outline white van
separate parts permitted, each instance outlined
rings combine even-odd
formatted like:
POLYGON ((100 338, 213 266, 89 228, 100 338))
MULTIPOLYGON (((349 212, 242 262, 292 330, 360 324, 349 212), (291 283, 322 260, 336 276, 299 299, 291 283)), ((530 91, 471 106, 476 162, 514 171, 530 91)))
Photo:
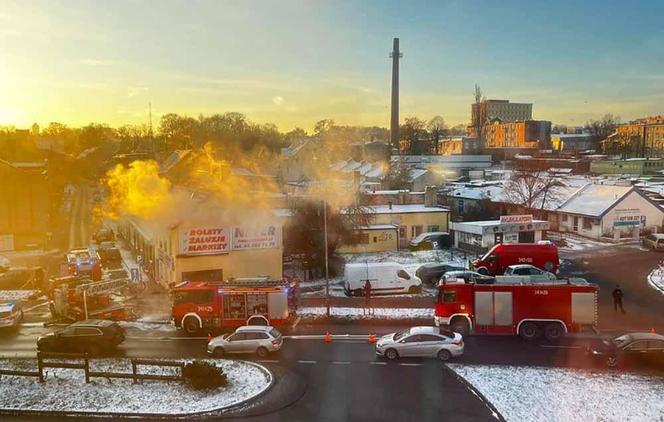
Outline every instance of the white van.
POLYGON ((345 265, 344 276, 344 289, 347 296, 362 296, 365 283, 368 279, 372 288, 372 294, 407 293, 419 293, 422 287, 420 278, 408 272, 403 265, 395 262, 383 262, 379 263, 353 263, 345 265))

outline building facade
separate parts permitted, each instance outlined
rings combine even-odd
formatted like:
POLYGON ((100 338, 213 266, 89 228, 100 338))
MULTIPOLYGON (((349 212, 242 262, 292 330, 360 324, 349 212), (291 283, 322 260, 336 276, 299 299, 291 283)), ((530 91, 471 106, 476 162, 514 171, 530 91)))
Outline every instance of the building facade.
POLYGON ((551 144, 551 122, 547 121, 528 120, 525 121, 506 123, 495 122, 487 125, 485 131, 485 144, 488 149, 549 149, 551 144))
POLYGON ((510 103, 509 100, 501 100, 490 99, 477 103, 471 104, 471 126, 475 127, 479 124, 487 121, 498 120, 505 123, 523 121, 532 119, 532 103, 510 103))
POLYGON ((664 116, 654 116, 650 117, 640 118, 618 126, 615 133, 602 142, 605 152, 613 154, 622 154, 623 156, 644 157, 664 157, 664 116))

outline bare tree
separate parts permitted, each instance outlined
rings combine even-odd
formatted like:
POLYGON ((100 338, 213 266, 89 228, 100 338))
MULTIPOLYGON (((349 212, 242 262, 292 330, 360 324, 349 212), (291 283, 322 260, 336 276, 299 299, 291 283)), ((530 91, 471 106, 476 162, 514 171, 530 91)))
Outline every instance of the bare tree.
POLYGON ((432 118, 427 124, 427 129, 434 145, 435 150, 435 154, 439 154, 439 143, 440 139, 448 135, 448 128, 443 117, 438 115, 432 118))
POLYGON ((543 210, 550 204, 559 200, 561 195, 560 189, 563 185, 561 181, 555 176, 545 171, 517 171, 512 176, 509 181, 505 184, 503 192, 508 202, 515 204, 520 205, 529 210, 536 209, 543 210))
POLYGON ((487 118, 485 110, 482 106, 484 99, 482 91, 479 85, 475 84, 474 97, 475 102, 473 105, 473 109, 471 118, 472 122, 471 122, 480 152, 484 150, 484 141, 486 126, 486 122, 487 118))

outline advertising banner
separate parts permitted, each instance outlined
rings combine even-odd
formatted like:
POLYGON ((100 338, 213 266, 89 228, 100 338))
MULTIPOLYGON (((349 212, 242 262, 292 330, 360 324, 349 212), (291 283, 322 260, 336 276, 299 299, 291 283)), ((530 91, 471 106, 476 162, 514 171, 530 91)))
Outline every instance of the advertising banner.
POLYGON ((279 231, 278 227, 274 225, 266 225, 268 226, 254 227, 233 227, 232 246, 232 250, 262 249, 277 248, 280 246, 279 231))
POLYGON ((229 252, 230 248, 230 230, 226 227, 196 227, 185 229, 180 231, 180 249, 179 251, 181 255, 203 255, 224 254, 229 252))

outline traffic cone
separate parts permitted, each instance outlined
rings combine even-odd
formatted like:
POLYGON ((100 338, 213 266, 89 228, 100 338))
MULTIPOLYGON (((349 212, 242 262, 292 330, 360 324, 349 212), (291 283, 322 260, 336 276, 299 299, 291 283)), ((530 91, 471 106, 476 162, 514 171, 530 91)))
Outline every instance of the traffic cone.
POLYGON ((650 333, 651 333, 655 334, 656 332, 654 327, 652 327, 650 331, 650 333))
POLYGON ((208 333, 207 340, 209 343, 212 339, 212 334, 210 333, 208 333))
POLYGON ((373 334, 369 334, 369 342, 370 344, 374 344, 376 341, 376 336, 373 334))
POLYGON ((326 332, 325 338, 325 342, 329 344, 330 342, 331 344, 331 336, 330 332, 326 332))

